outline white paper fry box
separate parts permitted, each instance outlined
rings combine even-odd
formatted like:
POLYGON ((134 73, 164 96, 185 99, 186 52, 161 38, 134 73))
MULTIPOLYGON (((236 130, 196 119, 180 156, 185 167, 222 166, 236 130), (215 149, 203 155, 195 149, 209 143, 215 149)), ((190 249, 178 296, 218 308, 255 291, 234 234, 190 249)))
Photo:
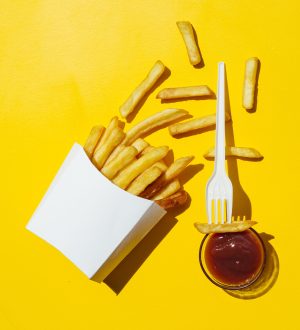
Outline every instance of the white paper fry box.
POLYGON ((135 196, 121 189, 112 183, 97 170, 86 155, 82 147, 78 144, 74 144, 45 195, 27 225, 27 229, 48 242, 59 250, 90 278, 97 272, 97 279, 104 279, 159 221, 164 215, 166 211, 152 201, 135 196))

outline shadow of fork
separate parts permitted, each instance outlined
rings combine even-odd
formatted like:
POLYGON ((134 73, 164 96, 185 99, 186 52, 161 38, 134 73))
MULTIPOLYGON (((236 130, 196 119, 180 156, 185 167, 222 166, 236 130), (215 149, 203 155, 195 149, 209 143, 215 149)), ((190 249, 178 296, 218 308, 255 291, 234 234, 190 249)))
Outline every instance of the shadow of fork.
MULTIPOLYGON (((233 203, 232 216, 234 220, 250 220, 252 215, 252 209, 251 202, 248 196, 244 190, 240 182, 238 170, 237 159, 228 157, 227 159, 228 169, 228 175, 232 183, 233 189, 233 203)), ((232 117, 229 98, 228 84, 227 77, 225 79, 225 108, 231 118, 230 122, 226 123, 226 145, 231 146, 235 146, 235 143, 233 127, 232 117)))

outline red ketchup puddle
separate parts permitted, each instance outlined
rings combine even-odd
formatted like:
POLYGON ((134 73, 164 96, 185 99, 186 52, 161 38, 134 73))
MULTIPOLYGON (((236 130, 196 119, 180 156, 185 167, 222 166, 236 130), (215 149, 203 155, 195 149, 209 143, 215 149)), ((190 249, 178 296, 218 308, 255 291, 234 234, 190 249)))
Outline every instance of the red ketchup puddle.
POLYGON ((252 230, 246 230, 246 231, 234 233, 218 233, 210 235, 207 242, 204 256, 208 270, 215 279, 220 282, 227 285, 242 285, 248 283, 258 275, 263 265, 264 259, 264 251, 263 246, 260 240, 252 230))

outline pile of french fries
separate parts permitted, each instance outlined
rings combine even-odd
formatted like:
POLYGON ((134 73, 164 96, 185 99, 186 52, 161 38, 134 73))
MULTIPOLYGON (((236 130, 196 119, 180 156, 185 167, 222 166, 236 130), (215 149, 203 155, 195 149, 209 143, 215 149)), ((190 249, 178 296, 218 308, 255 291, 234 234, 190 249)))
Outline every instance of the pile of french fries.
MULTIPOLYGON (((167 164, 165 158, 169 151, 169 146, 153 147, 142 138, 161 128, 168 127, 170 135, 176 137, 192 132, 198 132, 216 124, 216 116, 213 114, 184 121, 183 120, 190 116, 186 110, 169 108, 157 113, 140 122, 125 132, 124 128, 125 124, 116 116, 112 118, 106 128, 100 125, 93 127, 85 144, 84 149, 87 155, 102 174, 119 187, 135 195, 152 200, 166 209, 182 205, 187 201, 188 195, 181 185, 178 177, 194 158, 194 156, 183 157, 176 160, 171 164, 167 164)), ((126 119, 133 113, 139 103, 156 84, 163 75, 166 69, 165 65, 158 59, 144 79, 129 96, 119 109, 121 116, 126 119)), ((176 100, 194 98, 214 98, 214 92, 206 85, 166 88, 161 90, 156 97, 162 100, 176 100)), ((258 58, 251 58, 246 62, 243 97, 243 105, 247 110, 254 107, 258 65, 258 58)), ((190 63, 195 66, 201 64, 202 58, 193 27, 190 22, 182 21, 176 23, 183 38, 187 51, 190 63)), ((245 159, 258 159, 262 157, 258 151, 252 148, 228 147, 225 155, 238 157, 245 159)), ((214 159, 214 150, 210 149, 204 156, 207 159, 214 159)), ((229 121, 231 117, 227 113, 224 120, 229 121)))
POLYGON ((179 109, 166 109, 146 119, 134 126, 126 132, 124 132, 124 123, 119 120, 117 116, 113 117, 106 128, 103 126, 97 126, 93 127, 84 146, 85 152, 99 171, 116 185, 132 194, 153 200, 162 207, 167 209, 184 204, 187 200, 188 196, 187 192, 183 189, 178 178, 180 174, 194 158, 194 156, 183 157, 176 160, 171 164, 167 164, 165 160, 170 148, 166 146, 155 147, 148 144, 141 136, 145 137, 149 133, 160 128, 162 124, 167 124, 183 118, 188 114, 187 111, 179 109))

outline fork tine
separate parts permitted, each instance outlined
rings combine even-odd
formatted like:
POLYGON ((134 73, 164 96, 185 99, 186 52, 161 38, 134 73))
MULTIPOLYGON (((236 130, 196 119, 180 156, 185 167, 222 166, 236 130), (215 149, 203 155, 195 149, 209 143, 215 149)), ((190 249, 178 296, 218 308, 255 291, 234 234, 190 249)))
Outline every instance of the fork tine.
POLYGON ((217 225, 218 221, 218 217, 219 219, 218 214, 218 199, 214 199, 214 210, 215 222, 217 225))
POLYGON ((227 212, 227 223, 231 223, 232 213, 232 198, 230 198, 226 200, 227 212))
POLYGON ((221 222, 223 225, 224 221, 224 207, 225 199, 221 199, 221 222))
POLYGON ((208 199, 207 201, 206 210, 207 208, 208 222, 210 225, 212 222, 212 200, 208 199))

